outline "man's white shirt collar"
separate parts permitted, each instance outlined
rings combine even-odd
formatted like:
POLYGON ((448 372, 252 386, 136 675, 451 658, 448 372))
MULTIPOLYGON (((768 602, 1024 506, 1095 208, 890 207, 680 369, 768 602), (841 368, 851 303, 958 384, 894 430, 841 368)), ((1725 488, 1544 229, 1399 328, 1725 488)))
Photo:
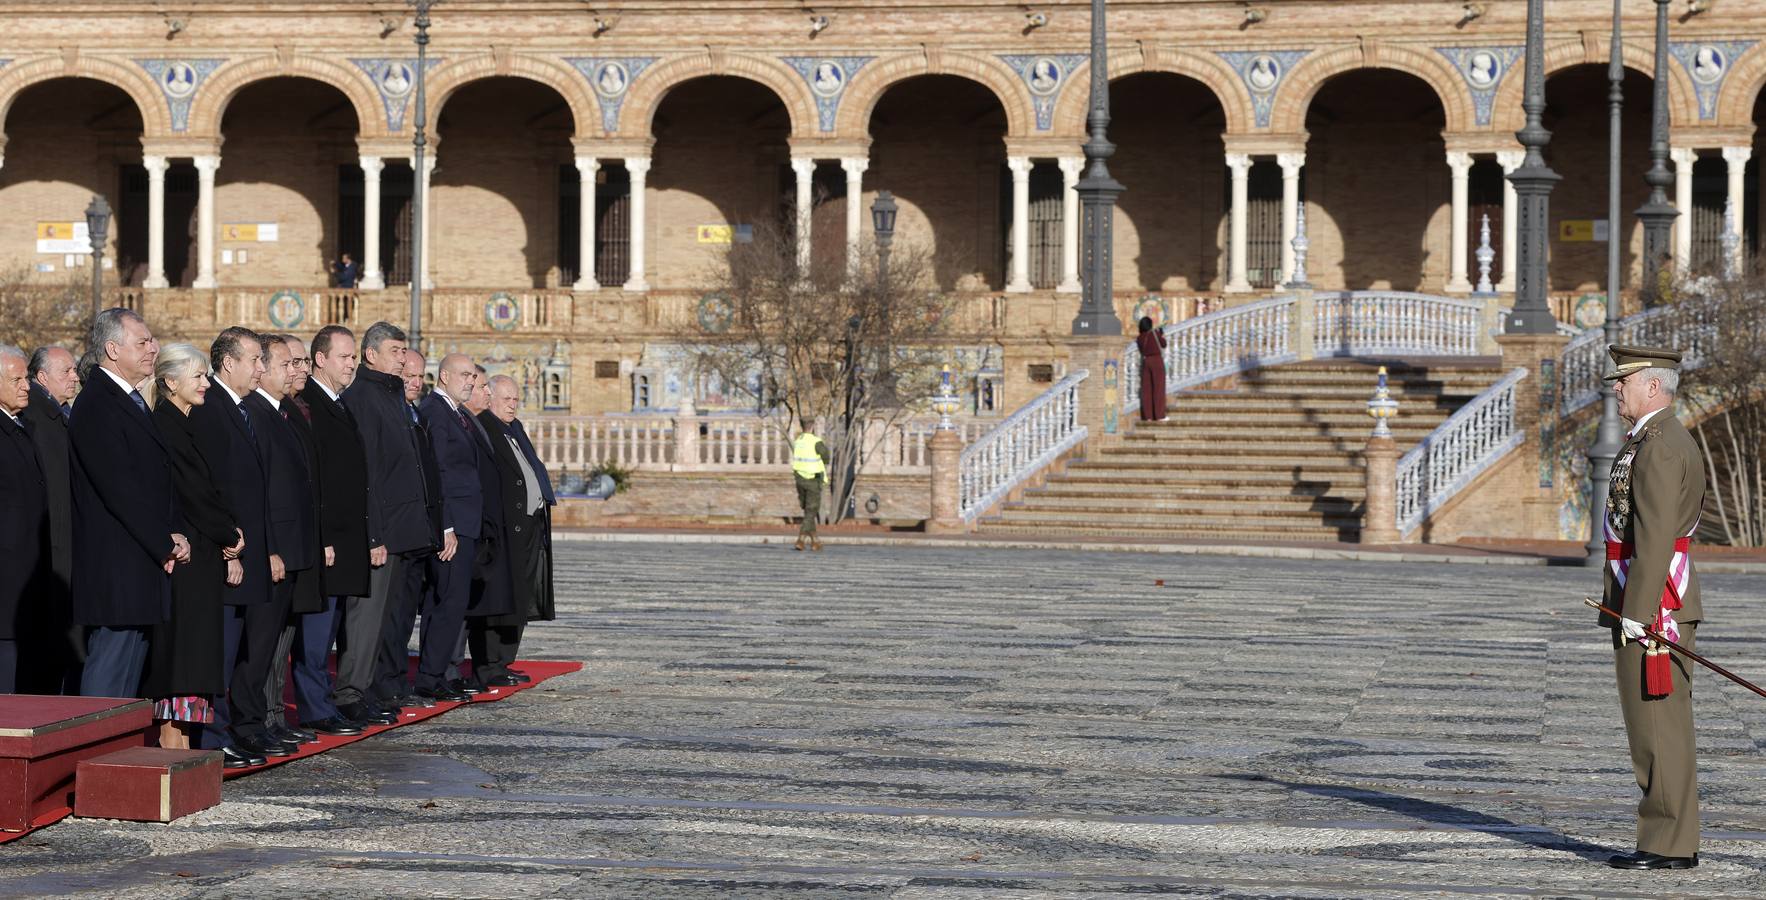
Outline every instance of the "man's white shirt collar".
POLYGON ((100 370, 109 376, 120 388, 127 395, 132 393, 136 390, 135 386, 127 382, 120 376, 106 367, 100 367, 100 370))
POLYGON ((1645 414, 1637 420, 1628 433, 1628 435, 1634 435, 1638 433, 1650 419, 1659 413, 1665 411, 1665 407, 1645 414))
POLYGON ((451 410, 458 412, 460 408, 459 404, 444 390, 438 388, 434 393, 442 397, 445 403, 449 406, 451 410))
POLYGON ((335 402, 340 399, 340 394, 334 391, 322 380, 315 378, 313 380, 331 400, 335 402))
POLYGON ((212 382, 221 388, 233 402, 237 406, 242 402, 242 398, 237 394, 224 382, 217 378, 212 382))
POLYGON ((254 391, 272 405, 273 409, 280 411, 280 400, 272 396, 260 387, 254 391))

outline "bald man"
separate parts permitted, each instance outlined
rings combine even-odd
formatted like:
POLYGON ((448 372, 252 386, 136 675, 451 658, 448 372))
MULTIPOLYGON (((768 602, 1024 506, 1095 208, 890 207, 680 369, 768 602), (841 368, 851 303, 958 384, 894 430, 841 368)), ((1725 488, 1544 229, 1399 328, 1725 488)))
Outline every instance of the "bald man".
POLYGON ((29 402, 21 417, 27 424, 47 483, 51 564, 37 587, 37 599, 26 612, 22 630, 30 637, 20 645, 19 692, 39 694, 78 694, 84 651, 84 629, 72 624, 71 605, 73 517, 69 423, 70 405, 81 385, 73 355, 59 345, 38 348, 30 357, 29 372, 31 382, 29 402))
POLYGON ((440 702, 462 702, 468 696, 449 684, 448 673, 470 599, 478 543, 484 535, 484 495, 479 470, 481 457, 489 454, 465 405, 478 387, 478 373, 471 358, 457 353, 444 356, 439 365, 435 390, 418 405, 420 421, 435 453, 437 474, 441 489, 442 548, 435 558, 434 582, 423 598, 419 661, 415 691, 418 698, 440 702))

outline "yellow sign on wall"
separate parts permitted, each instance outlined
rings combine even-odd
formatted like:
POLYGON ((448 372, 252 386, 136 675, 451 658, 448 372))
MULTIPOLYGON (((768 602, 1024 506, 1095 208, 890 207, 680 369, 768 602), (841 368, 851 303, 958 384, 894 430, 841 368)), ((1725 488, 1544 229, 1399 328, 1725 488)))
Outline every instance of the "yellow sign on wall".
POLYGON ((697 226, 697 242, 703 244, 732 244, 735 227, 724 223, 723 225, 703 225, 697 226))
POLYGON ((221 225, 221 240, 228 242, 277 242, 279 238, 279 226, 274 223, 230 223, 221 225))
POLYGON ((87 222, 36 222, 36 252, 46 254, 90 254, 91 248, 87 222))
POLYGON ((1561 220, 1558 231, 1558 239, 1562 242, 1605 242, 1608 238, 1608 220, 1561 220))

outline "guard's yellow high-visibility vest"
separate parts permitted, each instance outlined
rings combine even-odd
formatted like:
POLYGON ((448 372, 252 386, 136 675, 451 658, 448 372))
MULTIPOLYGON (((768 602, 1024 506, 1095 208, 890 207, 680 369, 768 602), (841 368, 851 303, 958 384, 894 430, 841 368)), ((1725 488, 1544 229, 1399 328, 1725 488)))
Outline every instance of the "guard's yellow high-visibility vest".
POLYGON ((812 480, 825 472, 825 465, 815 448, 822 439, 810 432, 805 432, 794 440, 792 456, 792 469, 796 476, 812 480))

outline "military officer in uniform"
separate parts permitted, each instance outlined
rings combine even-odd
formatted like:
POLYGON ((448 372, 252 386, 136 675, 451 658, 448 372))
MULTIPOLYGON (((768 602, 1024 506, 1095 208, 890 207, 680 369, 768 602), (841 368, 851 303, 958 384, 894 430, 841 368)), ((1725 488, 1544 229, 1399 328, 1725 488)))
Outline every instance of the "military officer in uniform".
POLYGON ((1605 379, 1614 383, 1620 415, 1632 425, 1613 465, 1606 514, 1607 566, 1603 605, 1622 614, 1618 621, 1603 613, 1599 624, 1611 628, 1620 701, 1636 780, 1644 795, 1638 807, 1636 852, 1613 856, 1608 863, 1619 869, 1690 869, 1698 864, 1699 821, 1690 663, 1646 636, 1646 627, 1692 650, 1702 613, 1698 584, 1689 552, 1703 502, 1706 466, 1694 440, 1672 410, 1682 354, 1674 350, 1613 345, 1609 350, 1616 367, 1605 379))
POLYGON ((794 550, 803 551, 806 539, 814 551, 821 551, 822 545, 816 532, 822 494, 826 486, 826 473, 830 454, 824 441, 813 432, 813 421, 804 417, 800 422, 801 432, 793 443, 792 464, 795 484, 802 511, 800 530, 794 550))

